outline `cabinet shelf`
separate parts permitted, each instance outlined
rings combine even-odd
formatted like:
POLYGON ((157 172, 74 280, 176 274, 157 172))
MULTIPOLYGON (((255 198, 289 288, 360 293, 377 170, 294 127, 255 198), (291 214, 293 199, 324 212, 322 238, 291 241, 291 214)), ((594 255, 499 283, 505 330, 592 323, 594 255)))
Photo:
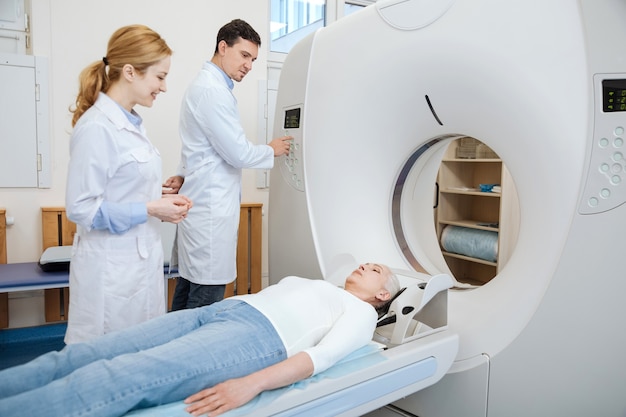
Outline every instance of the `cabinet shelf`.
POLYGON ((501 160, 497 158, 444 158, 443 157, 442 162, 452 162, 473 163, 501 163, 501 160))
MULTIPOLYGON (((508 260, 517 237, 519 219, 517 195, 515 187, 503 162, 485 145, 473 138, 461 138, 451 143, 444 155, 438 175, 439 192, 436 213, 436 229, 441 243, 444 228, 449 225, 497 233, 497 258, 495 262, 476 258, 463 254, 447 252, 440 243, 443 256, 451 272, 458 281, 485 284, 493 278, 508 260), (498 192, 485 192, 480 189, 480 184, 500 184, 498 192), (473 158, 486 154, 478 152, 478 149, 489 151, 490 157, 473 158), (458 155, 469 156, 459 158, 458 155)), ((481 236, 480 232, 471 235, 481 236)))
POLYGON ((491 231, 499 231, 499 227, 494 227, 483 225, 481 224, 486 223, 493 223, 491 222, 487 222, 475 220, 441 220, 438 224, 445 225, 449 225, 460 226, 475 229, 491 231))
POLYGON ((497 263, 488 261, 459 254, 443 251, 442 252, 444 256, 446 256, 463 260, 481 264, 490 266, 495 267, 497 267, 497 263))
POLYGON ((454 194, 465 195, 470 195, 483 197, 498 198, 502 195, 498 192, 483 192, 477 189, 464 189, 450 188, 446 188, 439 191, 442 193, 454 194))

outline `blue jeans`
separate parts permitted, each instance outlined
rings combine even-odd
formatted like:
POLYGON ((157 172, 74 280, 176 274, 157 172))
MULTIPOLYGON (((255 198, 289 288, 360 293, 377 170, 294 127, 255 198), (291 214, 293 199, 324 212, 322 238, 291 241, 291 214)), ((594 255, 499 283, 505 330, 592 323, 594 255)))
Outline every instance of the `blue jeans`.
POLYGON ((245 302, 228 299, 210 306, 171 313, 121 331, 108 334, 89 342, 68 345, 61 352, 50 352, 26 364, 0 371, 0 412, 2 416, 31 416, 38 415, 71 417, 76 416, 120 416, 133 409, 149 407, 181 400, 192 394, 225 380, 246 375, 286 359, 286 353, 282 341, 267 318, 245 302))
POLYGON ((226 285, 203 285, 193 283, 182 277, 178 277, 177 280, 174 295, 172 301, 171 311, 176 311, 184 309, 193 308, 209 305, 215 302, 221 301, 223 299, 226 285))

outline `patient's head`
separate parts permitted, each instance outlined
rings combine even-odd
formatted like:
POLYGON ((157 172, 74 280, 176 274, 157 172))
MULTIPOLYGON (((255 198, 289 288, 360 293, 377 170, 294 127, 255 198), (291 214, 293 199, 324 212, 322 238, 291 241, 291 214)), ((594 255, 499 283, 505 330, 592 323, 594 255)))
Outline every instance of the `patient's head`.
POLYGON ((398 279, 394 273, 386 265, 371 263, 362 264, 349 275, 346 279, 344 287, 347 291, 377 308, 381 306, 395 295, 399 291, 400 287, 398 279))

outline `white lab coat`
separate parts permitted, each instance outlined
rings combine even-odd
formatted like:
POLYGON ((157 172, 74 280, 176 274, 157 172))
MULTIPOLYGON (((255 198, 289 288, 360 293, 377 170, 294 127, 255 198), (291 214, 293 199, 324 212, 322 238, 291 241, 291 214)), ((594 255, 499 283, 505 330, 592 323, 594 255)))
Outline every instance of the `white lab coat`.
POLYGON ((272 148, 265 144, 255 145, 248 140, 241 125, 237 102, 222 71, 207 61, 198 75, 188 88, 182 102, 179 131, 182 142, 181 162, 178 173, 186 178, 179 193, 188 196, 194 203, 185 220, 178 224, 176 242, 172 255, 172 264, 177 265, 181 276, 196 284, 219 285, 232 282, 236 276, 236 249, 239 220, 242 168, 271 169, 274 163, 274 153, 272 148))
POLYGON ((158 219, 148 216, 147 222, 133 227, 121 234, 114 234, 106 230, 92 230, 93 219, 103 201, 122 203, 147 202, 161 197, 161 156, 146 136, 143 127, 139 130, 133 126, 115 102, 101 92, 97 101, 79 120, 74 129, 70 143, 70 158, 66 196, 66 209, 68 218, 77 224, 70 267, 70 299, 68 327, 64 342, 71 343, 83 341, 148 320, 166 312, 163 267, 163 252, 158 219))

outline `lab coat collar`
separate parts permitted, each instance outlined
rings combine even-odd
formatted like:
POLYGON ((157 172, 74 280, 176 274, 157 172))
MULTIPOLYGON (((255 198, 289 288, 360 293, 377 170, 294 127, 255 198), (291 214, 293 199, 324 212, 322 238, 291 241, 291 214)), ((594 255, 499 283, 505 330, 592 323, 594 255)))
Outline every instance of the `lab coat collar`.
POLYGON ((145 135, 145 129, 142 124, 139 128, 130 122, 126 115, 115 101, 103 92, 100 92, 94 106, 98 108, 114 125, 118 130, 124 129, 134 131, 138 131, 143 135, 145 135))
POLYGON ((219 67, 212 62, 208 61, 204 64, 204 68, 216 74, 220 74, 222 76, 230 90, 233 90, 234 86, 234 83, 232 79, 219 67))
POLYGON ((117 102, 118 106, 119 107, 127 118, 133 125, 139 129, 142 124, 143 121, 140 115, 132 109, 132 111, 128 111, 122 106, 118 103, 117 102))

